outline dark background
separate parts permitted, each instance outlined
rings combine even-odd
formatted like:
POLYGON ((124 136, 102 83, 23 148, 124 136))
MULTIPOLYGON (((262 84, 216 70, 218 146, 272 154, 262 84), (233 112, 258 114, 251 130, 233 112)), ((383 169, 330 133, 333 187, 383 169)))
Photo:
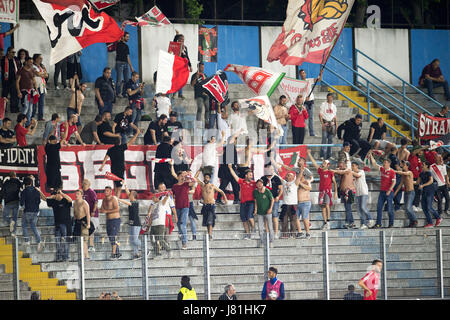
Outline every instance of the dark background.
MULTIPOLYGON (((251 25, 281 25, 285 18, 288 0, 124 0, 105 11, 118 20, 131 19, 144 13, 156 4, 169 19, 174 23, 242 24, 251 25)), ((378 5, 381 10, 381 28, 409 28, 446 29, 450 28, 450 0, 356 0, 350 16, 347 22, 347 27, 365 27, 367 18, 366 9, 368 5, 378 5)), ((21 18, 28 19, 41 19, 32 1, 33 0, 21 0, 20 11, 21 18)))

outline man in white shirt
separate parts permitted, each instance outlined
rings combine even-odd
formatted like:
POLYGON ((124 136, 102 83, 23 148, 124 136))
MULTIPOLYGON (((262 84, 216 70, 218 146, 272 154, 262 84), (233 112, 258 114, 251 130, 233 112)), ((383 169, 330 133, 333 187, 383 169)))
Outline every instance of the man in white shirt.
POLYGON ((218 156, 217 147, 222 146, 224 141, 223 137, 219 143, 216 143, 216 138, 212 135, 203 148, 202 157, 202 162, 203 174, 209 173, 211 179, 211 183, 215 184, 214 183, 214 176, 216 168, 218 164, 218 156))
POLYGON ((153 103, 153 107, 157 108, 156 109, 156 117, 158 118, 163 114, 164 114, 168 117, 169 117, 171 110, 172 112, 171 105, 171 101, 169 97, 167 95, 163 94, 156 94, 154 98, 153 103))
POLYGON ((238 102, 234 101, 231 105, 232 112, 229 116, 229 123, 231 130, 232 133, 238 132, 239 130, 243 129, 243 134, 249 133, 248 132, 247 125, 245 117, 241 116, 240 113, 240 107, 238 102))
POLYGON ((358 210, 361 220, 361 224, 360 229, 372 228, 375 224, 367 207, 368 197, 369 193, 364 170, 360 170, 358 162, 352 162, 351 165, 352 172, 354 179, 354 183, 356 191, 356 201, 358 210))
POLYGON ((301 80, 308 81, 309 83, 308 89, 308 93, 304 102, 304 104, 306 107, 307 111, 309 115, 308 125, 309 131, 310 136, 315 136, 313 125, 314 118, 313 115, 314 99, 314 95, 312 91, 315 83, 322 80, 323 68, 321 71, 318 77, 316 78, 308 78, 306 77, 306 73, 304 69, 301 69, 299 72, 301 79, 301 80))
MULTIPOLYGON (((320 107, 319 117, 322 127, 322 144, 333 144, 333 138, 336 132, 337 120, 337 109, 333 101, 333 97, 332 93, 327 93, 327 101, 322 103, 320 107)), ((331 157, 331 147, 321 147, 320 156, 321 158, 328 159, 331 157)))
POLYGON ((442 201, 445 197, 445 209, 444 211, 447 215, 449 207, 449 196, 448 189, 450 186, 450 184, 446 166, 443 161, 442 155, 436 155, 436 163, 431 165, 430 168, 434 181, 436 181, 438 187, 436 191, 436 195, 438 199, 437 205, 439 214, 442 218, 442 201))
POLYGON ((223 107, 219 113, 217 115, 217 128, 219 132, 218 136, 220 137, 224 137, 224 140, 227 140, 231 135, 231 131, 229 123, 229 119, 228 112, 226 107, 223 107))

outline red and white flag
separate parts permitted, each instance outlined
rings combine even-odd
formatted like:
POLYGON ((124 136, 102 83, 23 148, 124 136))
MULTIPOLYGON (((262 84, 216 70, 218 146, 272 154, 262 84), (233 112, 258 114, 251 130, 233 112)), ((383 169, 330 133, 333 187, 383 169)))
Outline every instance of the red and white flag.
POLYGON ((281 33, 272 45, 267 58, 269 62, 280 60, 281 65, 300 65, 304 62, 308 62, 320 64, 324 64, 328 58, 346 22, 354 2, 354 0, 289 0, 286 15, 286 19, 281 33))
POLYGON ((102 10, 114 5, 121 1, 119 0, 89 0, 96 8, 98 10, 102 10))
POLYGON ((418 122, 419 137, 426 140, 433 139, 442 138, 450 133, 450 118, 446 118, 434 117, 421 113, 419 116, 418 122))
POLYGON ((167 18, 161 11, 157 6, 152 7, 148 12, 143 15, 139 17, 136 17, 137 22, 132 21, 128 20, 124 21, 122 27, 125 25, 140 26, 140 27, 147 26, 158 26, 156 27, 170 25, 171 23, 167 18))
POLYGON ((106 172, 105 174, 105 178, 109 180, 116 181, 123 181, 123 179, 118 177, 110 172, 106 172))
POLYGON ((157 76, 156 89, 156 93, 161 93, 166 94, 173 93, 178 91, 186 85, 189 76, 188 61, 186 58, 179 57, 164 51, 160 50, 159 54, 157 76))
POLYGON ((308 93, 309 81, 303 80, 299 80, 287 77, 284 77, 281 82, 280 85, 281 90, 285 93, 293 104, 295 104, 297 96, 301 95, 305 98, 306 98, 308 93))
POLYGON ((86 0, 33 0, 34 3, 47 25, 50 39, 51 48, 50 64, 55 64, 66 57, 79 51, 84 48, 96 43, 109 43, 119 41, 123 35, 123 32, 116 23, 113 18, 104 13, 97 13, 86 0))
POLYGON ((252 67, 232 64, 228 64, 224 71, 236 73, 243 82, 248 85, 250 89, 258 95, 266 95, 270 97, 282 80, 286 73, 275 72, 256 67, 252 67))
POLYGON ((260 119, 279 129, 280 136, 283 136, 283 131, 280 127, 276 119, 272 106, 268 97, 266 96, 259 96, 254 98, 244 99, 239 99, 238 101, 242 109, 247 108, 250 110, 260 119))

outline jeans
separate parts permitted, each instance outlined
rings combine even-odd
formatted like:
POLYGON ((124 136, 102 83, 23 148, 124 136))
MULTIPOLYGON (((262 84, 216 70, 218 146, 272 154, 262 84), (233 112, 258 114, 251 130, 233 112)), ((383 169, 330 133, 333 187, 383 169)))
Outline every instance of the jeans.
POLYGON ((297 217, 300 221, 300 217, 303 219, 301 220, 305 220, 309 219, 309 216, 312 204, 311 201, 306 201, 308 202, 300 202, 297 207, 297 217))
POLYGON ((41 119, 43 119, 44 108, 45 98, 45 93, 40 93, 39 99, 38 103, 33 105, 32 119, 33 118, 34 118, 36 113, 36 109, 37 109, 38 117, 39 121, 41 119))
POLYGON ((122 93, 124 97, 126 94, 124 88, 124 83, 127 83, 129 79, 129 73, 128 62, 118 61, 116 61, 116 72, 117 76, 116 89, 116 94, 118 95, 122 93))
POLYGON ((67 225, 65 224, 59 224, 55 226, 56 247, 57 255, 56 253, 57 260, 65 260, 69 259, 69 245, 67 235, 67 225))
POLYGON ((131 245, 132 246, 134 255, 137 255, 141 246, 141 242, 139 238, 139 235, 141 228, 140 226, 130 226, 129 229, 129 237, 131 245))
POLYGON ((368 220, 372 220, 372 217, 368 209, 367 210, 368 195, 363 195, 361 196, 357 196, 356 199, 357 206, 361 221, 362 226, 363 225, 367 225, 368 221, 368 220))
POLYGON ((189 204, 189 212, 188 216, 190 223, 191 231, 194 236, 196 235, 197 228, 196 224, 196 220, 195 222, 197 216, 196 216, 194 208, 194 204, 195 203, 191 202, 189 204))
POLYGON ((102 108, 97 102, 97 104, 99 111, 99 115, 102 115, 105 111, 112 113, 113 105, 113 103, 111 102, 105 102, 104 100, 104 105, 102 108))
MULTIPOLYGON (((414 185, 414 189, 415 193, 413 204, 415 207, 419 207, 419 205, 422 193, 422 189, 421 191, 418 187, 418 185, 414 185)), ((418 179, 413 180, 416 182, 417 180, 418 179)))
POLYGON ((424 79, 424 85, 427 89, 428 90, 428 94, 430 97, 434 97, 433 92, 432 92, 434 88, 441 87, 443 87, 446 98, 448 100, 450 99, 450 95, 449 90, 448 83, 447 81, 441 82, 436 82, 432 80, 428 79, 424 79))
POLYGON ((405 208, 405 212, 407 215, 411 223, 413 223, 417 221, 417 219, 413 210, 412 207, 415 196, 415 192, 413 191, 408 191, 410 192, 405 192, 404 197, 405 208))
POLYGON ((268 225, 269 231, 269 236, 270 242, 273 242, 274 236, 273 224, 272 219, 272 214, 268 214, 264 215, 257 215, 258 219, 258 225, 259 233, 261 241, 265 240, 266 233, 265 226, 265 222, 266 220, 268 225))
POLYGON ((170 250, 170 246, 168 242, 167 243, 167 238, 166 229, 164 225, 160 225, 156 226, 151 226, 150 233, 152 239, 154 251, 155 255, 160 255, 161 251, 161 247, 163 247, 168 253, 170 250))
MULTIPOLYGON (((400 208, 400 203, 402 195, 402 192, 401 189, 393 199, 394 206, 394 210, 399 210, 400 208)), ((394 187, 394 190, 396 190, 398 186, 401 182, 401 177, 398 175, 396 175, 396 183, 394 187)))
POLYGON ((65 58, 59 62, 55 64, 54 79, 53 78, 55 87, 55 89, 58 83, 59 74, 61 73, 61 76, 62 84, 66 89, 67 85, 67 59, 65 58))
POLYGON ((346 217, 346 223, 349 224, 353 224, 354 222, 352 211, 352 205, 350 201, 346 200, 344 199, 346 198, 342 198, 342 203, 344 204, 346 217))
POLYGON ((187 221, 189 212, 189 208, 183 208, 181 209, 176 209, 178 221, 177 225, 178 227, 179 232, 181 235, 181 240, 183 245, 187 243, 187 221))
POLYGON ((26 127, 30 125, 32 116, 33 108, 32 98, 31 96, 31 101, 29 101, 28 94, 23 93, 23 107, 22 114, 26 115, 27 117, 26 127))
POLYGON ((343 142, 348 142, 351 144, 350 155, 353 156, 359 149, 359 154, 362 160, 364 160, 367 154, 371 147, 367 140, 361 139, 352 139, 350 140, 346 140, 343 142))
POLYGON ((204 97, 199 97, 195 98, 195 99, 197 106, 196 121, 201 121, 202 119, 202 115, 204 109, 205 115, 204 114, 205 123, 208 122, 209 118, 209 98, 206 96, 202 96, 204 97))
POLYGON ((443 185, 443 186, 438 187, 436 191, 436 195, 438 199, 438 204, 437 206, 439 215, 442 215, 442 201, 445 197, 445 212, 448 212, 449 206, 450 205, 449 200, 449 194, 447 185, 443 185))
POLYGON ((438 213, 432 206, 434 199, 434 190, 428 191, 430 190, 423 190, 422 198, 421 201, 422 209, 426 217, 427 224, 432 224, 432 218, 430 214, 431 213, 435 218, 436 219, 440 219, 440 215, 438 213))
POLYGON ((13 233, 15 233, 17 228, 17 222, 18 216, 19 204, 17 203, 15 204, 5 204, 4 208, 3 209, 3 218, 5 222, 9 225, 11 222, 10 215, 10 211, 12 214, 12 219, 15 223, 13 233))
POLYGON ((121 139, 121 144, 126 144, 127 142, 127 134, 125 133, 120 133, 121 139))
POLYGON ((217 128, 217 114, 215 113, 213 114, 209 114, 208 117, 209 117, 208 122, 208 128, 211 129, 217 128))
POLYGON ((385 201, 386 203, 387 201, 388 210, 389 222, 389 226, 392 226, 394 223, 393 199, 393 192, 390 192, 389 197, 386 193, 386 191, 380 191, 379 198, 378 196, 377 211, 377 225, 382 225, 382 214, 385 201))
POLYGON ((309 100, 311 101, 305 101, 304 103, 306 107, 309 116, 308 119, 309 136, 313 136, 315 135, 314 130, 314 118, 313 114, 314 104, 314 100, 309 100))
MULTIPOLYGON (((333 137, 334 137, 333 133, 329 133, 326 129, 324 130, 322 130, 322 139, 321 143, 324 144, 332 144, 333 142, 333 137)), ((322 157, 326 159, 329 159, 331 156, 331 147, 321 147, 320 153, 320 157, 322 157)))
POLYGON ((134 123, 137 127, 141 120, 142 114, 142 103, 141 105, 141 109, 137 109, 136 104, 132 104, 131 106, 133 111, 132 116, 132 123, 134 123))
POLYGON ((25 239, 25 243, 30 241, 28 231, 28 226, 29 224, 35 236, 37 244, 41 242, 41 239, 40 234, 37 228, 37 224, 38 216, 39 212, 24 212, 22 218, 22 223, 23 235, 25 239))
POLYGON ((273 218, 278 218, 279 216, 279 201, 274 201, 272 210, 272 214, 273 218))
POLYGON ((287 138, 286 140, 287 134, 287 125, 281 125, 281 127, 283 131, 284 135, 280 137, 280 139, 279 143, 282 144, 286 144, 287 142, 287 138))

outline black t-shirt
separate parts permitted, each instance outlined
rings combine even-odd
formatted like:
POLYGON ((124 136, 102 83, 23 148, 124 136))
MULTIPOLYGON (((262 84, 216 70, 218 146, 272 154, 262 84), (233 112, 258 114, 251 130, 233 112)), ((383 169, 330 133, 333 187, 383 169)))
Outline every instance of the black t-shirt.
POLYGON ((397 156, 393 154, 389 154, 388 158, 391 162, 390 167, 395 170, 397 170, 397 167, 396 166, 400 164, 400 163, 397 156))
POLYGON ((373 122, 370 126, 368 139, 369 141, 371 128, 374 128, 374 134, 372 138, 372 139, 377 140, 383 139, 382 138, 383 133, 386 133, 387 129, 385 124, 380 128, 378 124, 378 122, 373 122))
MULTIPOLYGON (((207 78, 206 74, 202 73, 204 74, 200 74, 199 78, 198 78, 196 83, 194 86, 194 98, 196 99, 200 97, 204 97, 204 95, 202 93, 203 90, 201 85, 198 83, 207 78)), ((197 77, 198 72, 197 72, 193 74, 191 78, 191 85, 196 75, 197 77)))
MULTIPOLYGON (((422 185, 428 183, 429 180, 432 175, 430 171, 422 171, 419 175, 421 182, 422 185)), ((432 184, 427 186, 423 188, 423 191, 428 192, 434 192, 435 187, 433 182, 432 184)))
POLYGON ((51 167, 53 168, 60 169, 61 166, 60 161, 60 156, 59 152, 61 148, 61 147, 60 143, 53 144, 47 143, 45 146, 45 150, 47 157, 47 167, 51 167))
MULTIPOLYGON (((9 129, 5 130, 1 128, 0 129, 0 136, 3 138, 11 138, 15 136, 15 135, 14 131, 10 130, 9 129)), ((13 146, 13 143, 0 143, 0 148, 9 148, 13 146)))
POLYGON ((124 42, 123 41, 119 41, 118 43, 117 41, 116 54, 116 61, 124 62, 128 62, 127 56, 129 55, 129 49, 128 45, 124 42))
POLYGON ((123 178, 124 173, 125 169, 125 158, 124 153, 126 149, 127 151, 127 144, 123 144, 119 145, 116 145, 107 150, 107 154, 110 158, 111 162, 111 172, 121 178, 123 178))
POLYGON ((129 216, 129 225, 132 226, 141 226, 139 215, 139 202, 137 201, 133 201, 132 203, 131 201, 131 206, 128 206, 129 216))
POLYGON ((130 89, 133 91, 139 88, 139 84, 137 81, 136 83, 131 80, 133 79, 129 79, 127 83, 125 85, 125 89, 127 93, 128 99, 133 100, 137 100, 141 98, 141 96, 140 91, 137 91, 137 93, 133 95, 128 95, 128 89, 130 89))
POLYGON ((147 144, 153 145, 154 143, 151 134, 150 129, 155 130, 155 136, 158 144, 162 141, 162 137, 164 132, 167 132, 167 128, 166 125, 160 126, 159 125, 157 120, 155 120, 150 123, 148 128, 144 137, 144 143, 147 144))
MULTIPOLYGON (((112 78, 107 79, 102 76, 102 77, 97 78, 95 82, 95 89, 99 89, 100 95, 103 101, 112 103, 114 100, 115 95, 113 86, 113 82, 112 78)), ((98 102, 96 96, 96 101, 98 102)))
POLYGON ((56 225, 65 224, 70 224, 71 222, 70 209, 72 206, 71 202, 64 198, 61 199, 63 200, 58 201, 55 199, 47 199, 47 205, 53 209, 54 215, 55 227, 56 225))
POLYGON ((122 113, 117 114, 114 120, 115 123, 117 124, 115 130, 116 133, 126 133, 128 130, 132 121, 132 117, 130 116, 125 116, 124 112, 120 112, 122 113))
POLYGON ((97 133, 100 141, 105 144, 115 144, 115 142, 117 138, 105 136, 104 133, 107 132, 111 132, 112 134, 112 128, 109 122, 104 122, 98 126, 97 129, 97 133))
POLYGON ((271 192, 274 198, 278 196, 279 192, 279 187, 282 183, 279 177, 277 176, 271 176, 273 177, 269 180, 268 176, 263 176, 261 179, 263 182, 266 188, 267 188, 272 191, 271 192))
POLYGON ((173 136, 171 135, 179 129, 182 129, 183 127, 181 123, 182 122, 177 121, 173 122, 168 121, 165 127, 165 128, 171 138, 173 136))
MULTIPOLYGON (((172 152, 173 146, 167 143, 162 143, 156 148, 155 158, 161 159, 164 158, 172 158, 172 152)), ((170 170, 170 166, 169 163, 155 163, 155 173, 156 171, 157 170, 170 170)))

